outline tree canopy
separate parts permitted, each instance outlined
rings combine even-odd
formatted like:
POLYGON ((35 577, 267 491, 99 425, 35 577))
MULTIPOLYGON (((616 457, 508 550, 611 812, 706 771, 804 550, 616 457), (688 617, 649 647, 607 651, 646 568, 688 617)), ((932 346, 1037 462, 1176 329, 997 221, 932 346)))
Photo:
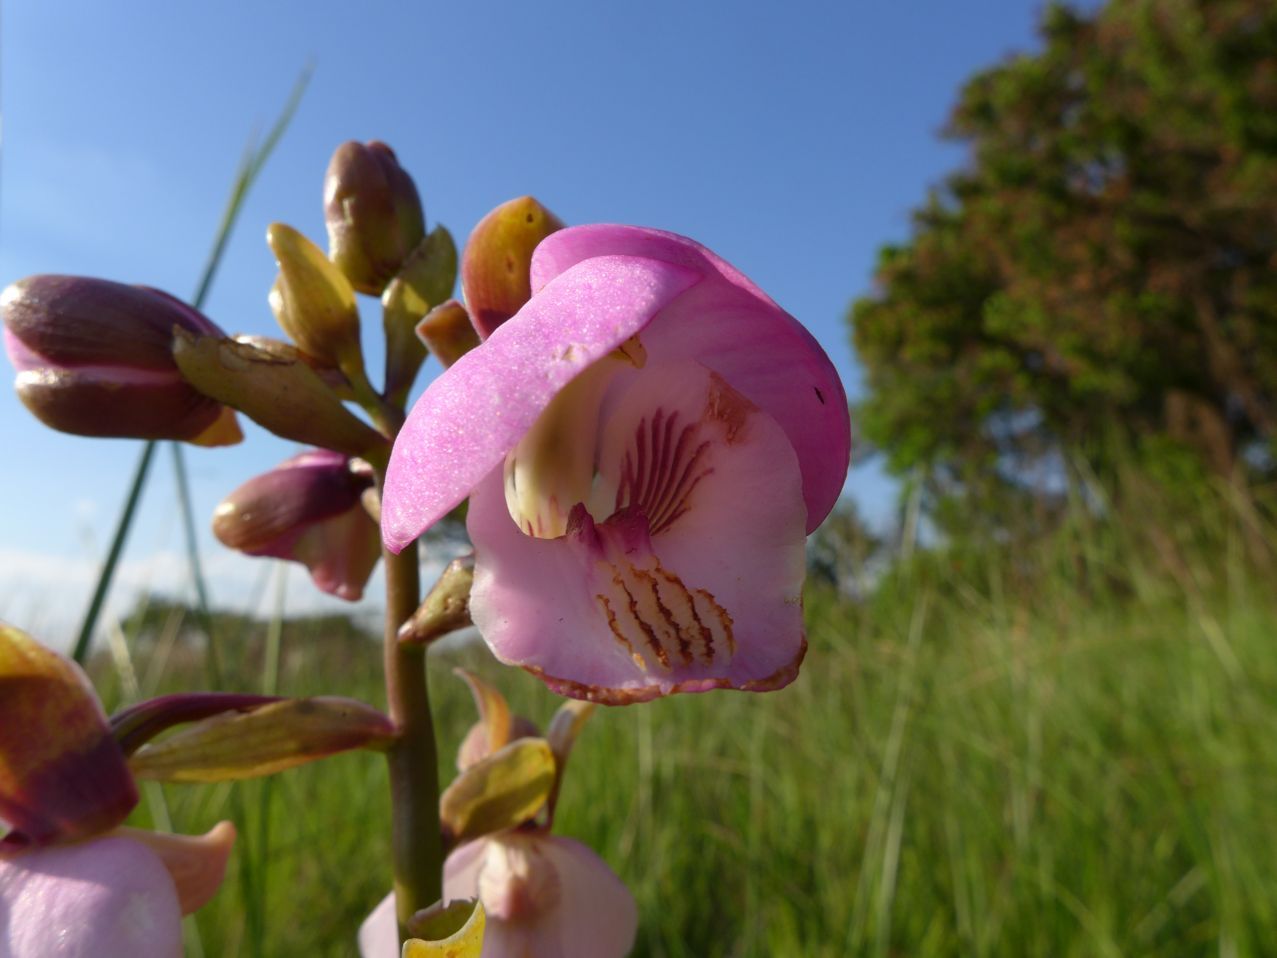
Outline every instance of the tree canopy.
POLYGON ((866 371, 868 395, 858 411, 862 430, 898 473, 919 469, 943 492, 969 492, 995 484, 1023 488, 1059 468, 1064 451, 1081 453, 1097 471, 1107 467, 1113 433, 1136 446, 1178 446, 1216 473, 1232 473, 1238 464, 1270 471, 1277 418, 1277 6, 1269 0, 1113 0, 1093 14, 1053 5, 1043 14, 1041 52, 1015 57, 968 80, 961 92, 945 134, 969 145, 971 158, 914 212, 911 240, 881 249, 874 292, 851 307, 854 342, 866 371))

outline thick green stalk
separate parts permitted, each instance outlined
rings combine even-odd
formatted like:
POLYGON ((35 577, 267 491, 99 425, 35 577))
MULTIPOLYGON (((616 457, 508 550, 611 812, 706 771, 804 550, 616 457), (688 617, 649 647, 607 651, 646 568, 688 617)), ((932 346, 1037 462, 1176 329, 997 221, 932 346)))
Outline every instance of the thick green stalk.
POLYGON ((400 736, 387 752, 392 804, 392 856, 395 892, 401 939, 406 936, 406 922, 414 913, 438 901, 442 895, 442 846, 438 813, 439 790, 436 746, 426 679, 426 648, 403 646, 398 639, 398 629, 415 612, 420 596, 417 543, 412 544, 396 555, 385 549, 386 607, 384 650, 386 689, 390 716, 400 728, 400 736))

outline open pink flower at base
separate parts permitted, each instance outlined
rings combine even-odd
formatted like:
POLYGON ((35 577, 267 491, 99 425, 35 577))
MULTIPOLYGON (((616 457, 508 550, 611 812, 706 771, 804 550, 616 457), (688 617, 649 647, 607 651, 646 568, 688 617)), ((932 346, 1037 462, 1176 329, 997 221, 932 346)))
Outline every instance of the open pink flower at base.
POLYGON ((532 297, 522 309, 432 383, 413 409, 393 449, 383 498, 381 531, 388 547, 401 549, 469 495, 468 527, 476 558, 471 617, 498 658, 531 671, 560 693, 614 705, 677 692, 729 688, 761 691, 782 687, 795 677, 805 650, 801 603, 805 537, 823 520, 841 492, 851 450, 846 396, 830 360, 806 330, 736 270, 691 240, 669 233, 625 226, 584 226, 557 231, 538 246, 531 264, 532 297))
MULTIPOLYGON (((482 958, 622 958, 630 952, 637 932, 638 908, 630 891, 595 852, 579 841, 534 830, 510 830, 469 842, 452 851, 444 865, 443 902, 478 898, 487 913, 482 958)), ((362 958, 395 958, 399 953, 393 894, 382 901, 361 927, 359 941, 362 958)))

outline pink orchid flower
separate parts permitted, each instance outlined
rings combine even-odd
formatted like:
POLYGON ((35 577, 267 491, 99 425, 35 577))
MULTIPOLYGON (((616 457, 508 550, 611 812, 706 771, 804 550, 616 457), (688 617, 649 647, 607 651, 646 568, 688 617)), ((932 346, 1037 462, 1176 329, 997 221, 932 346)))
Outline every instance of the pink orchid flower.
MULTIPOLYGON (((462 844, 449 853, 444 866, 442 902, 478 899, 486 914, 482 958, 622 958, 632 950, 638 927, 638 909, 631 892, 603 859, 582 842, 551 834, 559 791, 575 740, 596 706, 575 702, 560 707, 544 736, 555 760, 555 781, 543 809, 537 809, 528 820, 462 844)), ((524 716, 512 715, 502 693, 475 675, 457 669, 470 686, 480 717, 464 738, 456 757, 461 776, 518 739, 540 737, 536 725, 524 716)), ((393 892, 379 904, 360 928, 359 940, 362 958, 394 958, 398 953, 398 934, 393 892)))
MULTIPOLYGON (((575 840, 538 831, 509 830, 462 845, 449 855, 444 866, 443 902, 478 898, 487 913, 482 958, 623 958, 633 946, 638 920, 636 903, 626 886, 591 848, 575 840)), ((359 941, 362 958, 393 958, 400 954, 393 893, 381 902, 360 928, 359 941)))
POLYGON ((806 330, 735 269, 690 239, 650 229, 601 225, 564 229, 543 240, 532 258, 530 301, 435 381, 418 401, 393 448, 383 500, 382 533, 387 546, 398 551, 469 495, 468 528, 477 553, 471 616, 498 658, 533 672, 559 693, 616 705, 683 691, 776 689, 794 679, 805 651, 801 604, 805 537, 820 524, 840 494, 851 450, 846 396, 829 358, 806 330))

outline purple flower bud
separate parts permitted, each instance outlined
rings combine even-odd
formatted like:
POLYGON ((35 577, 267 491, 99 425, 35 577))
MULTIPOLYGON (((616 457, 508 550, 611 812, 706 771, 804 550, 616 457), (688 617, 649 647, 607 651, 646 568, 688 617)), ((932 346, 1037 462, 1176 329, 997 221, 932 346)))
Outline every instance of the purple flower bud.
POLYGON ((105 714, 82 670, 71 661, 46 648, 16 628, 0 625, 0 817, 11 829, 0 841, 0 857, 17 849, 83 839, 118 826, 137 803, 137 792, 121 749, 112 736, 105 714))
POLYGON ((358 600, 381 552, 377 525, 364 509, 360 496, 373 484, 370 468, 361 462, 328 450, 312 450, 288 459, 267 473, 254 477, 230 494, 218 507, 213 518, 213 533, 227 546, 254 556, 268 556, 300 562, 309 568, 313 581, 321 590, 351 601, 358 600))
POLYGON ((424 215, 419 195, 411 177, 401 168, 391 147, 377 140, 364 144, 349 140, 337 148, 329 164, 324 183, 325 215, 330 243, 329 256, 359 292, 379 296, 412 251, 424 237, 424 215))
POLYGON ((174 326, 202 335, 224 335, 210 320, 188 305, 159 290, 85 277, 38 274, 10 285, 0 297, 6 350, 17 371, 15 386, 20 399, 44 424, 61 431, 86 436, 184 440, 203 445, 228 445, 243 438, 231 412, 187 383, 175 364, 171 350, 174 326))

